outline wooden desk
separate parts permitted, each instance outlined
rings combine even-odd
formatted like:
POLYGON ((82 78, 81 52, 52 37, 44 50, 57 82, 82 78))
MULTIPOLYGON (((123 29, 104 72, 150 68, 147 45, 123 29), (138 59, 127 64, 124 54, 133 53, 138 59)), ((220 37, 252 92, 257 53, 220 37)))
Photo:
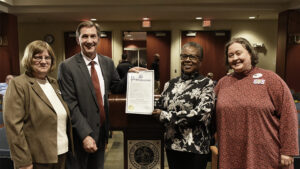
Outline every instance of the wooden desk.
MULTIPOLYGON (((300 117, 299 119, 300 113, 300 109, 297 109, 298 115, 298 126, 299 124, 298 128, 300 129, 300 117)), ((300 141, 300 140, 299 139, 299 141, 300 141)))
POLYGON ((112 130, 120 130, 124 132, 124 169, 137 168, 147 168, 164 169, 164 151, 163 134, 163 130, 162 126, 158 120, 151 115, 142 115, 126 114, 125 111, 126 99, 125 95, 110 95, 109 100, 109 115, 110 125, 112 130), (146 166, 139 164, 145 164, 146 162, 146 166), (151 156, 149 161, 149 155, 151 156))

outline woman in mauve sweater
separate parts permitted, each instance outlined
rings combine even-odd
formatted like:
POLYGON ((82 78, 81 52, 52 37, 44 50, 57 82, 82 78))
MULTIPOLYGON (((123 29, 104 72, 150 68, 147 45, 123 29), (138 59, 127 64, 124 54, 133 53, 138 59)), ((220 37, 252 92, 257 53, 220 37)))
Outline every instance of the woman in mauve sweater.
POLYGON ((294 102, 289 89, 285 82, 273 72, 259 68, 255 66, 258 62, 258 58, 250 43, 245 38, 234 38, 225 47, 226 62, 235 72, 222 78, 218 83, 215 89, 217 97, 216 115, 217 117, 217 131, 219 147, 219 169, 266 169, 293 168, 293 156, 298 155, 298 138, 297 113, 294 102))

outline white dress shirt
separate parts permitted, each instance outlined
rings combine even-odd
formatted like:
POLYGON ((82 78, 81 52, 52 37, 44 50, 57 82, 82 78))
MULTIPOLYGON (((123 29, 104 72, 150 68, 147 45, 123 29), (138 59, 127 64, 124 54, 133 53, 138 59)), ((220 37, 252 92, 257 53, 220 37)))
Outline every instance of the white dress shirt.
POLYGON ((68 140, 67 133, 66 128, 67 130, 67 113, 62 103, 58 97, 56 93, 51 85, 48 81, 49 80, 41 80, 37 79, 37 81, 40 86, 50 102, 56 113, 57 117, 57 147, 58 155, 68 152, 68 140))

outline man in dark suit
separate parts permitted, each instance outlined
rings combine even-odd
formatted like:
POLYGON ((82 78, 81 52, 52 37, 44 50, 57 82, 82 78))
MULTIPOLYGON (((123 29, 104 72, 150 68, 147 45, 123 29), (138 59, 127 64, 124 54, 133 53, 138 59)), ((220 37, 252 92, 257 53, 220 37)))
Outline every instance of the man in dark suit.
POLYGON ((117 67, 117 71, 121 79, 122 78, 126 76, 129 69, 132 68, 132 64, 131 64, 129 60, 128 62, 127 54, 125 53, 123 54, 122 55, 122 60, 117 67))
MULTIPOLYGON (((115 68, 113 61, 108 57, 97 54, 96 49, 100 39, 100 30, 98 24, 86 20, 78 25, 76 32, 77 41, 81 48, 81 52, 62 62, 59 66, 58 79, 62 94, 64 99, 68 105, 71 112, 71 117, 72 121, 75 152, 75 157, 70 157, 66 164, 69 169, 104 169, 104 154, 106 145, 108 141, 109 120, 108 111, 108 95, 110 91, 113 93, 119 93, 124 91, 126 87, 126 78, 120 80, 119 76, 115 68)), ((133 68, 129 71, 137 71, 139 68, 133 68)))

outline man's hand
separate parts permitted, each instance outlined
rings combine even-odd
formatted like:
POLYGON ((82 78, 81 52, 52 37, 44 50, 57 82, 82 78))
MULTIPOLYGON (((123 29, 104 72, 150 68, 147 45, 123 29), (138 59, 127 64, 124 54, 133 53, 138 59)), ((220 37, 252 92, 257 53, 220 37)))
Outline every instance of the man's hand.
POLYGON ((134 67, 130 69, 129 68, 128 72, 133 72, 138 73, 140 71, 144 71, 148 70, 148 69, 141 67, 134 67))
POLYGON ((152 113, 152 115, 158 115, 158 117, 161 113, 161 110, 159 109, 154 109, 152 113))
POLYGON ((290 156, 286 155, 281 155, 281 165, 284 166, 288 166, 292 164, 293 164, 294 160, 294 158, 290 156))
POLYGON ((24 167, 18 168, 21 169, 33 169, 33 165, 32 164, 24 167))
POLYGON ((94 139, 90 136, 88 136, 84 138, 83 143, 83 147, 85 151, 89 153, 93 153, 97 151, 97 149, 98 149, 94 139))

